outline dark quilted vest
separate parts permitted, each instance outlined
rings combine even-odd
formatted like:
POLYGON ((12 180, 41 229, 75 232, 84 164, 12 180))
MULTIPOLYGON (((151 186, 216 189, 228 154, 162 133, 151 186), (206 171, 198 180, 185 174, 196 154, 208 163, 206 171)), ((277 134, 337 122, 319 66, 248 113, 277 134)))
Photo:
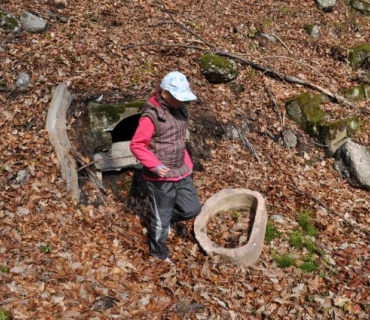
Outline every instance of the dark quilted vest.
MULTIPOLYGON (((190 170, 185 164, 184 160, 185 148, 185 138, 188 125, 188 113, 185 105, 178 109, 170 107, 158 94, 155 98, 151 97, 144 106, 142 116, 147 116, 152 120, 155 126, 155 131, 149 144, 148 149, 154 153, 162 164, 163 164, 170 169, 165 178, 172 178, 181 176, 189 172, 190 170)), ((158 176, 144 167, 144 175, 148 177, 158 178, 158 176)))

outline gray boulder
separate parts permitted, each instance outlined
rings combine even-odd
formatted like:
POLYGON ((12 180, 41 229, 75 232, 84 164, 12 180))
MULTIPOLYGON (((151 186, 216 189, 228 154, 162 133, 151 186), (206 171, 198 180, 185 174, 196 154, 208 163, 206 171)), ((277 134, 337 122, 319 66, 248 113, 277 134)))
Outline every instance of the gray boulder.
POLYGON ((23 12, 21 15, 20 20, 21 24, 24 29, 25 30, 29 32, 36 32, 34 33, 46 31, 45 30, 47 25, 46 21, 28 12, 23 12))
POLYGON ((325 12, 331 12, 336 3, 336 0, 318 0, 316 1, 319 8, 321 10, 325 12))
POLYGON ((334 166, 336 170, 340 172, 343 177, 345 177, 352 186, 368 189, 370 188, 370 155, 368 150, 363 146, 354 142, 349 138, 337 151, 334 156, 335 160, 334 166))

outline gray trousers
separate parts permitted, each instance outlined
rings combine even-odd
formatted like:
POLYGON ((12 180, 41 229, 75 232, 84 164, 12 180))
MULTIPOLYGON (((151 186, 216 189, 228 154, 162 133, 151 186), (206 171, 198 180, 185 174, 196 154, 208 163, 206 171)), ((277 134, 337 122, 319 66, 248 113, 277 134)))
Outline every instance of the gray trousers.
POLYGON ((169 252, 166 243, 168 236, 169 227, 171 223, 175 223, 184 220, 188 220, 198 215, 201 210, 201 205, 192 180, 190 176, 189 176, 179 181, 173 182, 157 182, 147 181, 149 196, 149 201, 151 210, 151 214, 149 234, 149 245, 151 255, 163 259, 167 259, 169 252))

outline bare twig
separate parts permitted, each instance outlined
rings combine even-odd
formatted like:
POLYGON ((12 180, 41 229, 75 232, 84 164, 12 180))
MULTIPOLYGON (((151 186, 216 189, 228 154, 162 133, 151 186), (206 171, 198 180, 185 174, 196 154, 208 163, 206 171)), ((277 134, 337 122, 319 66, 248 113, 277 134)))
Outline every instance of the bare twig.
POLYGON ((237 131, 239 136, 242 141, 243 146, 248 148, 252 154, 258 161, 260 163, 261 161, 258 155, 257 154, 255 147, 253 146, 245 136, 246 135, 242 133, 240 129, 236 128, 237 131))
POLYGON ((84 162, 86 163, 76 170, 79 171, 86 169, 85 168, 90 166, 94 164, 102 161, 111 160, 116 160, 125 158, 127 157, 124 156, 120 157, 110 157, 102 159, 99 159, 92 161, 88 163, 84 162))
POLYGON ((281 123, 281 128, 283 128, 283 120, 279 109, 276 101, 270 89, 266 84, 265 86, 266 90, 269 97, 273 105, 274 109, 278 115, 279 119, 281 123))
POLYGON ((328 85, 332 90, 336 90, 335 89, 331 84, 331 81, 317 69, 308 64, 308 63, 298 60, 289 57, 283 56, 267 56, 260 59, 258 60, 264 60, 272 58, 273 59, 285 59, 290 60, 301 65, 305 66, 314 71, 324 79, 328 85))
POLYGON ((79 165, 84 167, 83 169, 87 176, 97 187, 100 191, 106 192, 106 190, 104 186, 96 175, 88 166, 83 158, 83 156, 76 150, 72 148, 71 150, 71 154, 72 154, 76 161, 79 165))
POLYGON ((282 39, 278 37, 278 36, 274 34, 266 33, 265 32, 263 33, 262 34, 272 37, 276 38, 284 47, 285 48, 286 48, 289 53, 293 55, 292 51, 288 48, 286 44, 282 41, 282 39))
POLYGON ((170 43, 164 44, 166 43, 159 43, 153 42, 151 43, 147 43, 131 44, 121 48, 122 51, 129 50, 127 49, 132 49, 137 47, 148 46, 170 47, 182 47, 190 49, 198 50, 203 51, 207 51, 202 47, 190 45, 188 45, 177 43, 170 43))

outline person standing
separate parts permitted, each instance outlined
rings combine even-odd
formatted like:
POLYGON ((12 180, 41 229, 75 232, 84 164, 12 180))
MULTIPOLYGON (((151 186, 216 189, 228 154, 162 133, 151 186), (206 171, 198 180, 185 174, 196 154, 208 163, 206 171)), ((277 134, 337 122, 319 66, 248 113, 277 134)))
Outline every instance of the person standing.
POLYGON ((143 166, 142 174, 148 185, 149 199, 151 214, 149 232, 149 249, 152 256, 163 260, 168 263, 173 264, 169 257, 169 251, 166 243, 171 224, 196 217, 201 212, 201 205, 191 177, 193 166, 191 159, 186 149, 185 143, 189 117, 185 102, 196 100, 196 96, 190 89, 189 83, 185 75, 178 71, 174 71, 167 74, 162 80, 158 89, 154 91, 144 105, 137 129, 130 143, 130 149, 133 154, 143 166))

